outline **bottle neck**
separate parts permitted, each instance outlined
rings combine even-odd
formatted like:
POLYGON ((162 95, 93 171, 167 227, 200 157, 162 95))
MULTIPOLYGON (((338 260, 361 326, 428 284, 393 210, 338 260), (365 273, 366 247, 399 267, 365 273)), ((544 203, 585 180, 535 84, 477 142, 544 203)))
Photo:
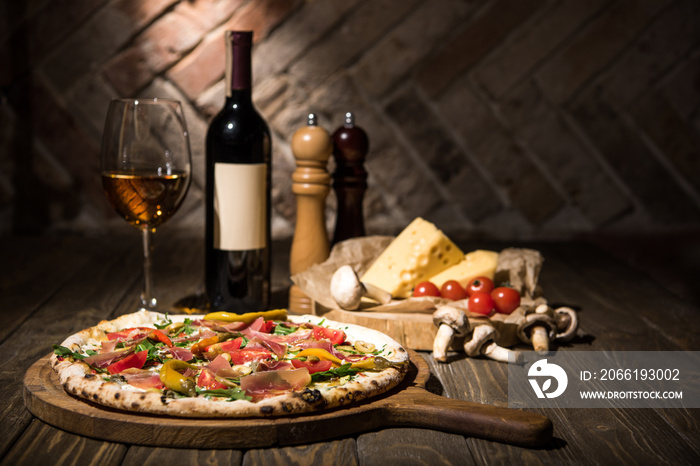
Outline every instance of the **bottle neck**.
POLYGON ((247 107, 252 106, 252 93, 250 88, 246 89, 234 90, 230 90, 227 94, 224 106, 228 108, 235 108, 239 106, 242 107, 247 107))
POLYGON ((252 79, 251 64, 252 32, 246 31, 226 31, 226 90, 227 102, 231 99, 240 100, 238 99, 250 100, 252 79))

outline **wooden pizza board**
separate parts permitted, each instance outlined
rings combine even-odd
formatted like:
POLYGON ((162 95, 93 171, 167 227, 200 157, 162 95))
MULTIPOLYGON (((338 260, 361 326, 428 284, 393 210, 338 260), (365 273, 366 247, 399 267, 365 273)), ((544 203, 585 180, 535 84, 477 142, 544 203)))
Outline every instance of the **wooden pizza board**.
POLYGON ((405 378, 399 386, 386 394, 351 407, 334 409, 311 414, 269 418, 222 419, 184 418, 132 413, 107 408, 67 394, 59 383, 56 373, 51 369, 48 355, 33 364, 25 374, 24 383, 25 404, 30 412, 41 420, 58 428, 80 435, 108 441, 155 446, 194 448, 244 448, 311 443, 388 427, 422 427, 524 446, 542 446, 550 440, 552 435, 552 423, 547 417, 535 413, 446 398, 429 392, 425 389, 430 373, 427 363, 415 352, 409 351, 412 364, 405 378))

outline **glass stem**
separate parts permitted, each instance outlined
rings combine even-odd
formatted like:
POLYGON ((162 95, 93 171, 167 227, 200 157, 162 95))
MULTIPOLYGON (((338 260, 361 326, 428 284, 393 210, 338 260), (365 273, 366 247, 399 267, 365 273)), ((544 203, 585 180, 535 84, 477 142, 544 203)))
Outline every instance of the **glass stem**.
POLYGON ((144 287, 141 296, 141 307, 148 310, 153 310, 156 306, 157 301, 153 295, 152 266, 151 256, 152 250, 152 239, 153 233, 150 228, 145 228, 142 230, 143 234, 142 240, 143 238, 144 266, 144 287))

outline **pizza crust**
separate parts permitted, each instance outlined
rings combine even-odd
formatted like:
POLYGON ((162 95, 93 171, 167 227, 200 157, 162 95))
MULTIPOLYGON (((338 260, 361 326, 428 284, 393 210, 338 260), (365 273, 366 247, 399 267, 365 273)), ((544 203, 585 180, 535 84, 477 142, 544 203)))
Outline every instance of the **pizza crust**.
MULTIPOLYGON (((228 418, 283 416, 348 406, 386 392, 399 384, 403 378, 408 367, 408 354, 401 345, 381 332, 356 325, 336 322, 310 315, 300 316, 289 315, 288 320, 295 323, 305 322, 343 330, 349 342, 360 340, 373 343, 379 348, 385 347, 381 356, 398 365, 379 372, 361 372, 349 382, 337 386, 322 384, 317 388, 288 393, 254 402, 243 400, 229 401, 219 398, 194 397, 190 398, 166 398, 161 391, 150 391, 105 380, 99 375, 94 374, 89 366, 81 361, 60 360, 56 354, 52 355, 50 362, 66 392, 98 404, 126 411, 183 417, 228 418)), ((100 339, 104 339, 104 333, 139 326, 150 326, 165 319, 165 315, 147 311, 140 311, 108 321, 103 321, 93 327, 81 331, 67 338, 61 345, 75 351, 86 344, 99 344, 100 339)), ((175 322, 189 318, 194 320, 204 316, 172 315, 169 319, 175 322)))

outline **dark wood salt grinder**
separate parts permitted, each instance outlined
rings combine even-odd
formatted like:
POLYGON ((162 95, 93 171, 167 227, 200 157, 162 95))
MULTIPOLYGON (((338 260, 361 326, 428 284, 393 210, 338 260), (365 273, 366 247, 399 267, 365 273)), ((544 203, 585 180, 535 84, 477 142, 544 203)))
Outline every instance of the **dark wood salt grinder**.
POLYGON ((361 128, 354 125, 354 113, 348 112, 345 116, 344 125, 338 128, 332 135, 333 143, 333 153, 336 165, 333 177, 333 186, 337 199, 337 214, 335 230, 332 241, 333 245, 346 239, 365 236, 363 213, 363 199, 367 186, 367 173, 363 165, 369 149, 369 142, 366 132, 361 128))

